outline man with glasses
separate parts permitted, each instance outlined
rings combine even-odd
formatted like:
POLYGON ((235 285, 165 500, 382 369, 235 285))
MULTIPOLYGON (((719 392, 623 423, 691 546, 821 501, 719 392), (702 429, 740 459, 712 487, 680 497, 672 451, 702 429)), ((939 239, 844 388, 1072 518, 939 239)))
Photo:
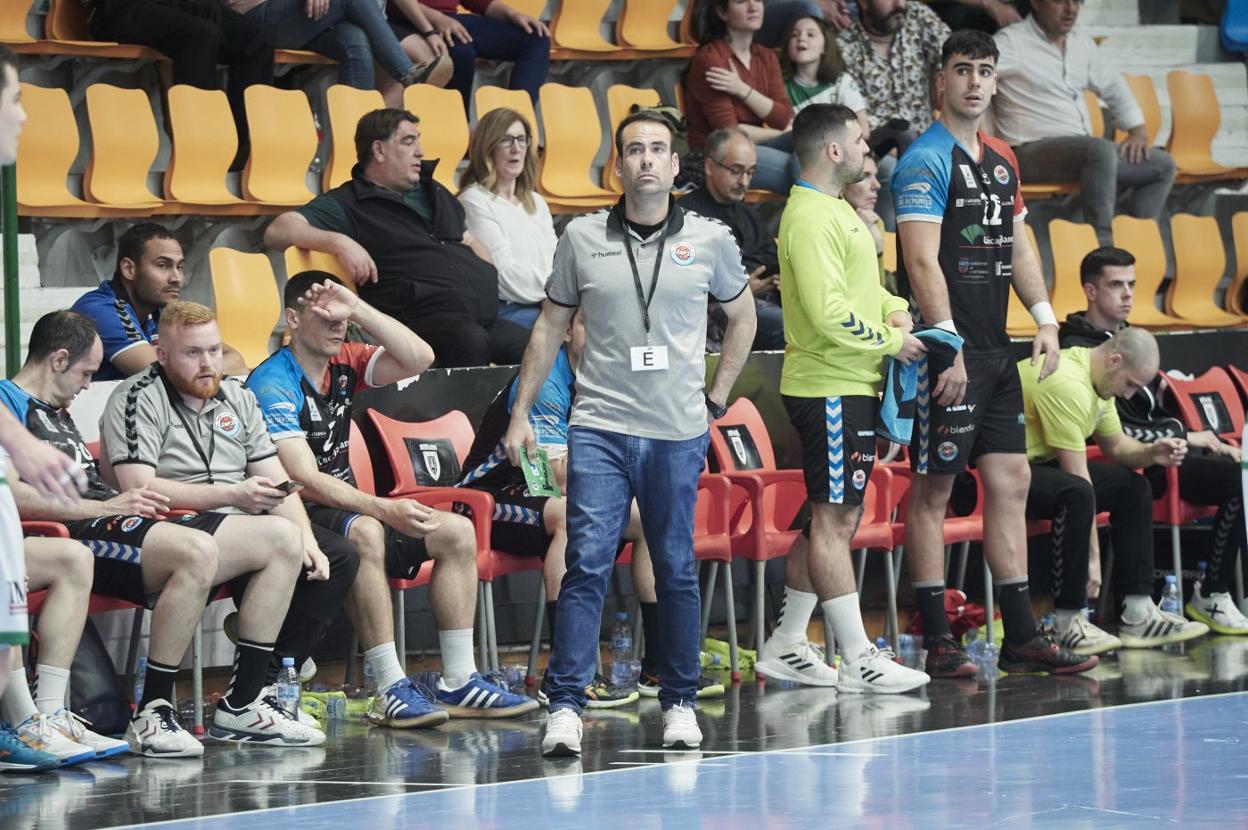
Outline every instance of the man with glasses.
MULTIPOLYGON (((765 227, 756 207, 743 202, 757 168, 757 153, 752 139, 738 127, 716 129, 708 136, 705 148, 705 185, 682 198, 682 208, 722 222, 728 226, 740 247, 742 262, 749 276, 749 286, 755 301, 757 324, 753 350, 779 350, 784 348, 783 318, 779 294, 779 265, 774 240, 765 227)), ((727 319, 719 305, 712 304, 709 311, 707 341, 708 351, 719 352, 727 319)))

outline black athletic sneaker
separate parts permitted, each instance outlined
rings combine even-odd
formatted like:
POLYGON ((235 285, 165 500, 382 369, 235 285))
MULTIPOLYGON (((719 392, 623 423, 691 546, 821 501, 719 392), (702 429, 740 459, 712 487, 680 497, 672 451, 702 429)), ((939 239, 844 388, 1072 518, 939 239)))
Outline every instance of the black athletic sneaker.
POLYGON ((950 633, 941 636, 933 643, 926 645, 927 653, 924 670, 930 677, 947 679, 960 678, 972 678, 977 675, 978 669, 950 633))
POLYGON ((1089 656, 1077 655, 1063 648, 1048 635, 1037 635, 1024 644, 1012 644, 1007 642, 1003 645, 998 662, 998 668, 1008 673, 1026 673, 1071 674, 1087 671, 1099 664, 1099 656, 1089 656))
MULTIPOLYGON (((716 680, 704 674, 699 677, 698 688, 695 696, 699 699, 704 699, 721 697, 725 696, 725 688, 722 682, 716 680)), ((641 697, 652 698, 658 698, 660 687, 660 682, 657 675, 643 670, 638 681, 638 691, 641 697)))

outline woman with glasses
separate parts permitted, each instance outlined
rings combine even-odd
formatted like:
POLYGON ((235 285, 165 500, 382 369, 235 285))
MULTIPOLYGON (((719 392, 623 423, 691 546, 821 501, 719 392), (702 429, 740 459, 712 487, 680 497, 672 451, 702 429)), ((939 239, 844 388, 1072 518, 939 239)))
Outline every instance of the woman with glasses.
POLYGON ((702 0, 699 31, 701 44, 692 59, 684 80, 685 94, 684 110, 688 123, 688 139, 691 150, 701 150, 709 133, 717 129, 739 126, 755 143, 758 153, 758 172, 752 183, 755 187, 786 195, 796 176, 797 168, 790 129, 793 113, 775 52, 753 41, 763 21, 762 0, 702 0))
POLYGON ((491 111, 480 118, 469 144, 467 169, 461 176, 459 198, 464 207, 469 232, 487 248, 498 271, 499 293, 499 317, 530 328, 536 320, 545 294, 545 284, 552 268, 556 239, 550 209, 535 189, 537 177, 537 158, 532 129, 525 118, 514 110, 502 108, 491 111))

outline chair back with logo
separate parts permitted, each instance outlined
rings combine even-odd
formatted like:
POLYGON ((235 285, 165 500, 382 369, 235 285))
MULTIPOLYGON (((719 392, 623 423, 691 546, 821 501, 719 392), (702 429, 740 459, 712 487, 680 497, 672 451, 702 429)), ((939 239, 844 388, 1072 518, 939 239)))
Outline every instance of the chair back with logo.
POLYGON ((1189 381, 1166 376, 1165 380, 1169 388, 1171 397, 1188 429, 1193 431, 1210 430, 1223 439, 1237 444, 1243 432, 1245 416, 1244 406, 1230 376, 1222 367, 1214 366, 1203 374, 1189 381))
POLYGON ((394 486, 389 495, 393 496, 427 487, 452 487, 458 481, 462 464, 471 446, 474 436, 470 421, 462 411, 454 410, 436 419, 422 422, 407 422, 396 420, 370 409, 367 414, 377 430, 394 474, 394 486))

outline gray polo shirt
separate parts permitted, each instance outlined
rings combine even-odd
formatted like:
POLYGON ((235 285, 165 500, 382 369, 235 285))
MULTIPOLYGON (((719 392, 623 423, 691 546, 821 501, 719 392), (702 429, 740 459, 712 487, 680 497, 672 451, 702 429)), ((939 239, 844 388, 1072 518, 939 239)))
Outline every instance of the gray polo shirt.
POLYGON ((548 298, 558 305, 582 308, 586 330, 586 347, 577 372, 577 393, 569 425, 654 439, 689 440, 707 431, 707 414, 704 401, 706 328, 708 300, 727 302, 737 297, 749 284, 736 241, 725 224, 671 205, 663 251, 658 250, 662 228, 645 240, 628 227, 642 288, 648 298, 656 257, 663 259, 650 309, 651 329, 648 344, 642 311, 624 243, 623 198, 615 207, 572 219, 556 247, 552 274, 545 287, 548 298), (667 346, 668 369, 657 371, 632 371, 632 347, 667 346))
POLYGON ((121 382, 110 396, 100 421, 101 440, 112 465, 143 464, 153 467, 160 478, 191 483, 235 484, 247 478, 247 465, 278 454, 267 430, 255 395, 234 377, 223 378, 218 394, 205 402, 200 413, 189 409, 156 363, 146 370, 121 382))

